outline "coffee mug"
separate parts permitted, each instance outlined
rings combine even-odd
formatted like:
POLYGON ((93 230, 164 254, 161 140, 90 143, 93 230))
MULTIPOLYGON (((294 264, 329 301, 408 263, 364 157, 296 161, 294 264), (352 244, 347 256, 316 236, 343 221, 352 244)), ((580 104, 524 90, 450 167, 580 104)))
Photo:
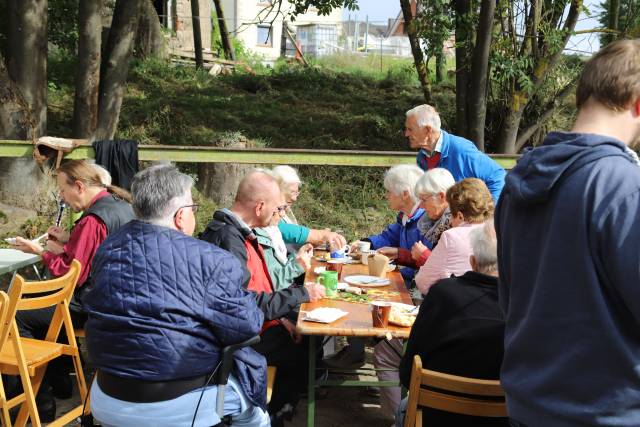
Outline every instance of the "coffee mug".
POLYGON ((320 274, 317 279, 317 283, 323 285, 325 288, 325 292, 326 296, 333 296, 337 292, 338 276, 338 272, 334 271, 325 271, 320 274))
POLYGON ((347 245, 342 248, 336 249, 332 249, 330 253, 331 258, 343 258, 347 255, 346 254, 350 252, 350 247, 347 245))
POLYGON ((388 326, 388 322, 391 309, 391 304, 388 302, 375 301, 371 303, 372 309, 372 317, 373 327, 380 328, 385 328, 388 326))
POLYGON ((371 248, 371 242, 365 241, 359 241, 357 244, 358 252, 362 253, 369 252, 371 248))

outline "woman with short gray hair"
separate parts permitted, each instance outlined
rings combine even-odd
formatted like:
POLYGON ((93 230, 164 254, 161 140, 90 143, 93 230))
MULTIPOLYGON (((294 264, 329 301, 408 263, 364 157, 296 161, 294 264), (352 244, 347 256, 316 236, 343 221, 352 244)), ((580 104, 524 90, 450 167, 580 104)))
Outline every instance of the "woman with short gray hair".
POLYGON ((416 267, 422 266, 428 258, 432 250, 437 244, 442 233, 451 227, 450 221, 451 215, 446 198, 446 191, 455 184, 455 180, 450 172, 443 168, 436 168, 428 171, 423 175, 416 185, 415 191, 421 202, 421 207, 425 210, 426 214, 422 216, 418 224, 418 228, 428 242, 426 245, 418 241, 411 249, 411 256, 415 263, 416 267))
POLYGON ((287 206, 283 220, 288 223, 294 224, 298 224, 298 221, 292 211, 292 206, 297 200, 302 182, 297 171, 293 167, 286 165, 280 165, 272 168, 272 173, 278 182, 284 195, 287 206))
POLYGON ((384 180, 384 187, 386 191, 386 197, 389 207, 399 213, 396 222, 388 226, 382 233, 368 237, 361 240, 370 242, 372 248, 392 259, 404 267, 400 269, 406 284, 410 284, 416 271, 412 264, 410 252, 413 245, 423 239, 417 225, 425 211, 420 208, 420 202, 415 192, 416 184, 423 175, 423 171, 415 165, 399 165, 393 167, 386 172, 384 180))

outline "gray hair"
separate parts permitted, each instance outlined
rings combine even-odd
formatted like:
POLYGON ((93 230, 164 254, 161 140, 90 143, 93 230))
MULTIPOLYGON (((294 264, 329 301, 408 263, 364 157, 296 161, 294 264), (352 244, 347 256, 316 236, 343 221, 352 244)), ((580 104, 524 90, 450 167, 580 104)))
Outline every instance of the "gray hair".
POLYGON ((136 174, 132 182, 132 193, 133 201, 132 205, 137 218, 143 221, 159 225, 168 226, 172 224, 173 217, 180 207, 191 204, 191 188, 194 182, 193 178, 180 172, 175 166, 168 164, 158 164, 150 167, 136 174))
POLYGON ((297 171, 293 167, 286 165, 279 165, 272 169, 273 174, 280 183, 285 185, 290 184, 296 184, 300 185, 302 182, 299 176, 297 171))
POLYGON ((439 131, 441 127, 441 120, 437 111, 435 108, 427 104, 422 104, 411 109, 406 112, 406 117, 408 118, 415 115, 416 121, 418 126, 422 128, 423 127, 429 126, 435 130, 439 131))
POLYGON ((415 194, 419 197, 426 195, 434 195, 442 192, 446 193, 448 189, 455 184, 455 180, 452 174, 447 169, 441 168, 434 168, 426 172, 418 181, 415 187, 415 194))
POLYGON ((492 217, 484 222, 482 226, 477 227, 470 232, 470 240, 473 254, 476 260, 478 272, 483 273, 489 273, 497 271, 497 239, 492 217))
POLYGON ((424 173, 418 166, 405 164, 403 165, 398 165, 391 168, 386 172, 384 179, 384 185, 385 189, 396 195, 401 195, 404 191, 408 192, 412 200, 417 203, 418 199, 414 190, 417 182, 424 173))

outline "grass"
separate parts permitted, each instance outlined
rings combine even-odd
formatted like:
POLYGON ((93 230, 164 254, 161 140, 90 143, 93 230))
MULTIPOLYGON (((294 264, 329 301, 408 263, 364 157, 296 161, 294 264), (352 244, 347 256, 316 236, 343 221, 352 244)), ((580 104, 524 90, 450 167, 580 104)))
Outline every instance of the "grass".
MULTIPOLYGON (((279 63, 272 69, 260 68, 257 75, 240 71, 230 75, 214 77, 190 67, 176 67, 159 60, 137 61, 132 64, 116 137, 135 139, 144 144, 191 145, 221 145, 240 139, 248 139, 253 144, 274 147, 320 149, 406 150, 406 143, 402 133, 405 111, 424 101, 410 60, 383 57, 383 72, 379 68, 380 56, 334 56, 315 61, 310 69, 279 63)), ((387 209, 382 182, 384 169, 317 166, 299 167, 304 184, 302 193, 294 210, 300 222, 315 228, 327 227, 343 231, 349 239, 381 231, 384 226, 395 219, 395 213, 387 209)), ((49 135, 69 136, 73 111, 74 69, 73 58, 58 51, 53 51, 49 65, 49 135)), ((197 232, 202 230, 218 206, 200 194, 195 194, 196 200, 203 206, 197 215, 198 225, 197 232)), ((444 85, 434 91, 444 104, 453 102, 451 87, 444 85)), ((181 168, 196 177, 197 171, 195 165, 181 164, 181 168)), ((454 112, 454 107, 443 109, 454 112)))

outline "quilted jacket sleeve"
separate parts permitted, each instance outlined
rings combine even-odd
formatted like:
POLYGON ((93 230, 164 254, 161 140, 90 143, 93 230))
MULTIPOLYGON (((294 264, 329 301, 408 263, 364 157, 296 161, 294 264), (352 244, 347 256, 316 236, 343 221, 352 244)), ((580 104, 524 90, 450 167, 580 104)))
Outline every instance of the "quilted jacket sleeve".
POLYGON ((263 314, 256 304, 254 295, 243 288, 243 274, 239 261, 233 256, 216 251, 214 260, 210 261, 215 265, 206 282, 205 299, 205 318, 210 319, 211 325, 222 346, 241 342, 259 334, 263 321, 263 314))

